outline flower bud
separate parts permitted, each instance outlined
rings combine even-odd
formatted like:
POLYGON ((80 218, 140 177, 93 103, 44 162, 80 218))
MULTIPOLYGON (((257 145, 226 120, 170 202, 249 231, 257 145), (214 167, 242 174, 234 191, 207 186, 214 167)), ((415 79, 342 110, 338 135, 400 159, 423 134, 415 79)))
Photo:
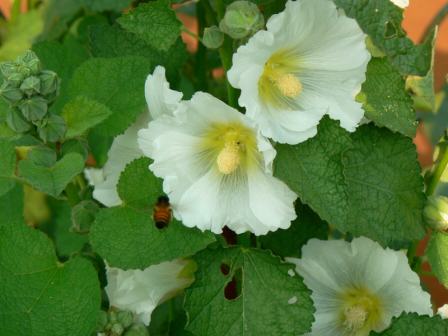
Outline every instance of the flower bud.
POLYGON ((430 196, 424 210, 424 217, 426 222, 432 229, 440 231, 447 230, 448 228, 448 197, 442 196, 430 196))
POLYGON ((8 113, 6 119, 7 125, 14 131, 18 133, 23 133, 27 131, 31 128, 31 124, 26 120, 25 119, 22 114, 18 109, 14 108, 13 108, 8 111, 8 113))
MULTIPOLYGON (((132 312, 128 311, 120 311, 119 313, 118 311, 117 318, 118 320, 124 328, 127 328, 131 326, 134 320, 134 316, 133 316, 132 312)), ((98 206, 97 207, 98 209, 98 206)))
POLYGON ((35 123, 38 127, 38 133, 40 138, 45 142, 55 142, 63 138, 66 131, 66 125, 64 119, 58 115, 51 114, 49 117, 37 123, 35 123))
POLYGON ((41 70, 41 65, 40 61, 37 56, 33 51, 29 50, 28 49, 25 53, 17 58, 16 61, 22 69, 26 69, 29 73, 29 75, 37 75, 41 70))
POLYGON ((55 72, 47 70, 43 70, 40 74, 39 77, 41 84, 41 86, 40 91, 42 95, 48 95, 58 91, 59 90, 60 82, 59 78, 55 72))
POLYGON ((202 42, 207 48, 212 49, 216 49, 220 47, 223 43, 224 39, 224 35, 222 31, 216 26, 212 26, 204 29, 204 33, 203 35, 202 42))
POLYGON ((111 326, 110 330, 112 334, 112 335, 117 336, 122 335, 124 331, 124 327, 120 324, 118 323, 116 323, 111 326))
POLYGON ((126 336, 149 336, 149 333, 146 327, 142 324, 135 324, 123 335, 126 336))
POLYGON ((258 8, 254 3, 247 1, 235 1, 226 8, 226 12, 223 19, 221 21, 219 26, 220 30, 235 39, 241 39, 251 35, 264 27, 264 18, 258 8))
MULTIPOLYGON (((73 232, 82 233, 88 233, 95 219, 95 216, 99 209, 99 206, 94 201, 88 200, 82 201, 72 208, 71 217, 72 225, 70 230, 73 232)), ((117 321, 121 323, 126 327, 132 324, 133 318, 132 313, 128 312, 119 312, 116 317, 117 321), (128 324, 121 320, 123 319, 127 321, 127 315, 123 313, 131 313, 131 322, 128 324)))
POLYGON ((9 84, 9 82, 5 81, 4 81, 0 88, 0 96, 1 96, 6 100, 11 103, 16 103, 20 101, 23 97, 23 94, 21 90, 9 84))
POLYGON ((30 76, 25 79, 20 86, 20 90, 24 93, 29 96, 40 93, 40 89, 41 83, 39 78, 35 76, 30 76))
POLYGON ((48 105, 46 100, 39 96, 29 98, 23 101, 19 104, 19 108, 26 119, 30 121, 37 121, 42 119, 46 114, 48 109, 48 105))
POLYGON ((17 72, 17 67, 16 63, 12 62, 3 62, 1 63, 0 64, 0 73, 6 78, 13 74, 17 72))
POLYGON ((106 311, 101 310, 99 315, 98 318, 97 322, 97 326, 96 330, 99 332, 103 331, 104 330, 106 326, 108 321, 108 316, 106 311))
POLYGON ((17 72, 6 77, 7 83, 16 88, 19 88, 25 77, 19 73, 17 72))

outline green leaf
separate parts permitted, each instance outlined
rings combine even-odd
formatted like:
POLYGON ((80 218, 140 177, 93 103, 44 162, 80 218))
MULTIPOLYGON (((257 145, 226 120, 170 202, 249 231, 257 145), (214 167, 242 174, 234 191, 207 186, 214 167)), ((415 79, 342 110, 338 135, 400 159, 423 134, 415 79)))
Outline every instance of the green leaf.
POLYGON ((177 73, 185 62, 188 56, 185 45, 180 38, 166 51, 161 51, 154 48, 138 37, 134 34, 126 31, 117 26, 101 25, 95 25, 90 28, 90 39, 92 54, 96 57, 110 57, 133 56, 141 56, 146 58, 152 62, 150 63, 164 66, 167 70, 168 75, 177 73))
POLYGON ((313 238, 324 239, 328 239, 328 232, 329 228, 327 223, 321 220, 318 215, 311 210, 308 206, 300 204, 300 202, 297 202, 296 207, 297 219, 291 223, 291 227, 285 230, 280 229, 274 232, 268 233, 267 235, 258 237, 261 245, 264 249, 269 249, 276 255, 283 257, 301 257, 301 247, 306 244, 309 239, 313 238))
POLYGON ((56 163, 57 159, 57 153, 52 149, 48 147, 42 146, 38 146, 33 148, 32 149, 28 154, 26 158, 30 160, 35 164, 39 166, 51 167, 52 166, 56 163))
POLYGON ((118 194, 125 205, 135 208, 142 209, 152 209, 159 196, 164 195, 162 187, 162 180, 156 177, 148 168, 153 161, 147 158, 141 158, 133 161, 126 166, 125 170, 121 173, 118 185, 118 194))
POLYGON ((12 189, 15 185, 15 181, 12 179, 15 175, 16 159, 15 147, 10 141, 0 140, 0 197, 12 189))
POLYGON ((444 232, 436 232, 436 231, 432 233, 426 252, 432 271, 440 282, 443 285, 448 288, 448 234, 444 232))
POLYGON ((175 219, 171 220, 167 227, 159 230, 155 225, 152 212, 148 211, 140 211, 127 207, 115 207, 100 210, 90 232, 90 241, 95 251, 105 259, 110 266, 126 269, 142 269, 154 264, 192 255, 204 248, 215 240, 211 233, 203 233, 196 229, 187 228, 175 219))
POLYGON ((19 223, 23 223, 24 219, 24 197, 23 188, 21 184, 16 184, 11 190, 2 196, 0 196, 0 227, 4 225, 13 225, 19 223))
POLYGON ((62 116, 65 120, 67 127, 66 137, 71 138, 82 135, 87 131, 103 121, 110 116, 111 112, 107 106, 89 98, 82 96, 78 96, 65 105, 62 112, 62 116))
POLYGON ((430 336, 444 336, 448 334, 448 320, 444 320, 439 316, 436 315, 432 317, 425 315, 421 316, 415 313, 404 313, 398 317, 393 318, 391 327, 380 333, 373 332, 373 335, 390 336, 430 336))
POLYGON ((84 165, 84 161, 81 155, 77 153, 69 153, 59 160, 56 164, 51 167, 47 167, 39 165, 30 160, 23 160, 19 162, 19 175, 24 178, 27 182, 35 188, 56 198, 64 189, 69 182, 77 175, 82 172, 84 165))
POLYGON ((143 90, 146 77, 152 69, 149 61, 140 57, 122 57, 109 59, 99 58, 91 59, 82 64, 75 72, 70 84, 70 97, 84 96, 103 104, 109 108, 112 113, 101 125, 97 126, 97 130, 108 136, 113 136, 121 133, 147 108, 143 90))
POLYGON ((314 308, 310 296, 311 292, 306 288, 301 277, 296 274, 291 276, 295 267, 281 261, 279 257, 274 257, 270 252, 256 249, 238 248, 220 249, 208 249, 195 256, 198 267, 196 274, 196 280, 186 292, 185 308, 187 312, 189 323, 186 328, 197 336, 240 335, 301 335, 310 330, 313 319, 314 308), (233 292, 225 287, 233 280, 236 288, 233 292))
POLYGON ((384 126, 395 132, 398 132, 409 137, 414 137, 416 132, 417 122, 412 100, 405 90, 405 81, 398 71, 394 68, 386 58, 377 59, 373 58, 368 65, 366 81, 362 84, 362 91, 359 97, 363 103, 363 107, 366 113, 365 116, 379 126, 384 126))
POLYGON ((111 10, 114 11, 120 11, 131 5, 132 1, 133 0, 83 0, 88 8, 93 11, 99 12, 111 10))
POLYGON ((390 1, 384 0, 335 0, 336 5, 344 10, 347 16, 356 19, 359 25, 364 32, 370 36, 375 46, 384 51, 396 68, 404 75, 411 74, 425 76, 430 68, 432 44, 432 39, 428 39, 425 43, 416 46, 407 36, 401 25, 403 17, 403 10, 390 1))
POLYGON ((339 228, 344 227, 348 214, 348 197, 346 193, 345 179, 343 173, 343 168, 341 160, 343 152, 350 148, 352 144, 349 133, 339 127, 338 123, 325 117, 320 123, 317 136, 301 144, 295 146, 281 145, 276 146, 277 154, 274 173, 299 195, 302 202, 308 205, 323 219, 339 228))
POLYGON ((169 6, 171 1, 167 0, 157 0, 152 2, 141 4, 136 8, 123 16, 116 21, 126 30, 134 33, 153 47, 158 50, 168 50, 175 42, 179 36, 182 24, 177 18, 175 13, 169 6))
POLYGON ((399 134, 370 125, 360 127, 355 133, 351 134, 339 127, 337 123, 326 118, 320 123, 317 136, 301 144, 294 146, 280 145, 276 147, 278 154, 276 160, 275 174, 297 192, 302 202, 308 205, 322 218, 343 232, 349 232, 356 236, 361 235, 374 239, 384 245, 408 242, 409 240, 421 238, 424 233, 422 214, 425 198, 423 192, 423 183, 412 140, 399 134))
POLYGON ((64 264, 60 264, 56 257, 50 240, 42 233, 24 225, 24 224, 0 227, 0 298, 0 303, 2 310, 0 317, 0 335, 35 336, 83 336, 90 335, 95 329, 100 306, 100 288, 96 271, 89 262, 81 258, 75 258, 64 264))
POLYGON ((152 313, 149 328, 149 334, 153 336, 195 336, 184 329, 187 319, 186 313, 183 307, 184 301, 184 295, 180 295, 158 306, 152 313))
POLYGON ((350 210, 345 229, 355 235, 364 235, 378 241, 384 245, 388 245, 423 238, 424 233, 422 212, 425 204, 426 198, 423 192, 423 180, 417 158, 416 150, 412 140, 384 129, 379 129, 371 125, 364 125, 352 136, 353 146, 343 156, 344 171, 350 210))

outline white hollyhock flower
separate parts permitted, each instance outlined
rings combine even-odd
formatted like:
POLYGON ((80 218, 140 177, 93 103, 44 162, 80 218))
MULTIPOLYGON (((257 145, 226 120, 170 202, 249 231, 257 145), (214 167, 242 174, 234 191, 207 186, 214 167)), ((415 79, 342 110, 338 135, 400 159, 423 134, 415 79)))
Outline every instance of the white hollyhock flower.
POLYGON ((397 6, 401 8, 405 8, 409 6, 409 0, 389 0, 397 6))
POLYGON ((267 23, 267 30, 259 31, 244 45, 239 48, 233 58, 233 65, 227 74, 230 84, 242 90, 238 103, 246 108, 246 115, 255 121, 259 126, 263 135, 283 143, 296 144, 316 135, 318 122, 326 113, 332 118, 340 121, 342 127, 353 132, 365 114, 360 104, 354 100, 365 79, 365 73, 370 56, 365 44, 365 35, 361 30, 355 20, 347 17, 337 9, 333 1, 323 0, 298 0, 287 2, 284 11, 271 17, 267 23))
POLYGON ((248 230, 258 235, 281 228, 287 228, 296 216, 293 203, 297 196, 282 182, 272 176, 272 163, 275 156, 275 151, 267 139, 258 134, 245 116, 209 94, 199 92, 189 101, 182 102, 173 117, 164 116, 150 122, 147 129, 139 131, 139 142, 141 150, 154 161, 150 168, 155 175, 164 179, 163 187, 170 199, 174 215, 187 226, 220 233, 225 225, 239 234, 248 230))
POLYGON ((93 197, 104 205, 109 207, 120 205, 121 201, 117 192, 117 184, 121 173, 125 168, 128 163, 144 155, 139 148, 137 141, 137 132, 142 128, 147 126, 149 120, 154 119, 164 114, 172 114, 182 98, 182 93, 170 89, 165 76, 165 70, 162 66, 157 66, 152 74, 148 75, 145 85, 145 96, 147 101, 149 113, 147 111, 139 117, 136 122, 129 127, 123 134, 116 137, 113 142, 108 154, 108 159, 102 170, 103 180, 97 178, 101 175, 98 172, 86 171, 89 182, 94 185, 93 197))
POLYGON ((398 316, 403 312, 416 312, 420 314, 432 315, 430 296, 421 289, 418 275, 410 269, 406 255, 402 252, 389 249, 384 249, 377 243, 364 237, 354 239, 351 243, 339 240, 331 241, 311 240, 302 248, 302 259, 287 259, 297 265, 296 270, 304 279, 306 286, 312 290, 312 297, 316 309, 315 318, 310 335, 321 336, 367 336, 371 330, 379 332, 390 326, 392 317, 398 316))
POLYGON ((110 305, 122 310, 127 310, 132 312, 136 315, 139 322, 149 325, 152 312, 159 304, 178 294, 182 290, 190 285, 194 281, 193 273, 196 267, 194 262, 185 260, 176 260, 151 266, 143 270, 123 270, 118 268, 106 267, 107 283, 105 290, 109 299, 110 305))

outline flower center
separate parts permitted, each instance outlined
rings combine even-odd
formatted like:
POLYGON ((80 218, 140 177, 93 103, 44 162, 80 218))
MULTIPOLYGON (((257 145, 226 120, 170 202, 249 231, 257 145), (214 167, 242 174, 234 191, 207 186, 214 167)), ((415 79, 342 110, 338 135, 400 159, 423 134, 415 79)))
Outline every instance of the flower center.
POLYGON ((227 175, 232 173, 239 167, 240 163, 240 147, 238 142, 234 141, 230 141, 225 143, 224 147, 218 155, 216 162, 217 162, 218 170, 222 173, 227 175))
POLYGON ((290 98, 294 98, 298 96, 302 91, 302 85, 298 78, 295 76, 291 74, 284 74, 277 77, 279 78, 274 79, 274 82, 278 89, 279 89, 283 96, 290 98))
POLYGON ((345 291, 342 296, 343 305, 340 313, 341 325, 345 335, 355 336, 368 335, 370 331, 380 324, 383 316, 383 306, 378 296, 372 293, 368 289, 356 287, 358 288, 351 288, 345 291))
POLYGON ((298 97, 303 91, 303 86, 297 75, 300 69, 298 57, 294 52, 286 50, 282 50, 273 54, 267 61, 264 66, 263 72, 258 83, 258 89, 260 97, 265 103, 277 107, 289 109, 294 106, 294 99, 298 97))

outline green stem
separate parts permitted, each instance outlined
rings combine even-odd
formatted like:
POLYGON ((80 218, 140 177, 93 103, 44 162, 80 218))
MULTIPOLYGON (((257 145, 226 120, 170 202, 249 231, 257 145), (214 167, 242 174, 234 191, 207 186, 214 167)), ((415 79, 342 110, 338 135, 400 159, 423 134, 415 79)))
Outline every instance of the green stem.
MULTIPOLYGON (((195 56, 195 69, 197 73, 197 90, 208 92, 208 84, 207 67, 206 69, 207 61, 207 48, 201 43, 199 43, 197 52, 195 56)), ((203 31, 207 24, 206 21, 206 11, 204 7, 198 4, 196 7, 196 14, 198 21, 198 32, 200 36, 203 36, 203 31)))
POLYGON ((181 29, 181 31, 186 33, 187 34, 200 41, 201 39, 198 35, 191 31, 187 28, 184 25, 181 29))
MULTIPOLYGON (((230 38, 226 36, 223 44, 219 51, 221 62, 226 73, 231 68, 232 64, 232 59, 233 53, 232 42, 230 38)), ((226 79, 226 84, 228 100, 228 104, 233 107, 237 108, 238 106, 237 99, 238 101, 238 91, 231 86, 227 78, 226 79)))
POLYGON ((446 168, 448 164, 448 146, 442 146, 441 152, 439 156, 440 158, 436 167, 427 185, 426 192, 427 196, 431 196, 435 191, 446 168))
POLYGON ((443 21, 448 15, 448 4, 446 4, 436 15, 430 23, 425 30, 425 32, 422 36, 422 42, 421 40, 422 44, 432 32, 435 27, 440 25, 443 21))

